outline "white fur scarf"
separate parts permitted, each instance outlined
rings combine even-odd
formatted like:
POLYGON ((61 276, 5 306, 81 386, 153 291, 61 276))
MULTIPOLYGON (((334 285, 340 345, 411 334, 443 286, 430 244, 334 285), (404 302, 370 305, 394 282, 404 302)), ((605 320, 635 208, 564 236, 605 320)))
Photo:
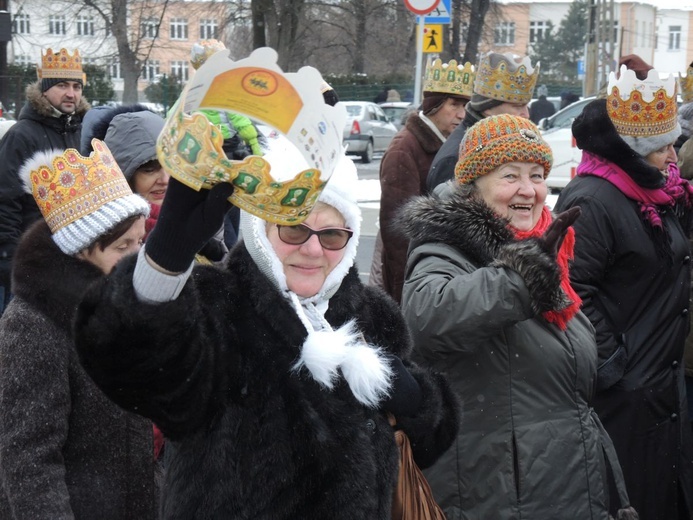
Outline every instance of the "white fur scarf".
POLYGON ((366 343, 353 320, 334 331, 321 314, 315 317, 320 319, 323 330, 316 330, 306 315, 301 304, 295 294, 291 293, 292 302, 300 319, 308 331, 308 335, 302 347, 301 356, 291 369, 297 371, 305 366, 315 381, 331 390, 341 374, 347 382, 355 398, 367 407, 376 408, 381 400, 388 395, 391 388, 392 370, 381 349, 366 343))

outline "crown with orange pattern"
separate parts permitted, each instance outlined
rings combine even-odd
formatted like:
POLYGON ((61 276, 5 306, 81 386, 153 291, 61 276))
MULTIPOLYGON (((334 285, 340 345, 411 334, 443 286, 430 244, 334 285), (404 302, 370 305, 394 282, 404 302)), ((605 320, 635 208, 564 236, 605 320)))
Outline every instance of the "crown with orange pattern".
POLYGON ((685 103, 693 102, 693 61, 688 67, 686 76, 681 76, 679 72, 679 82, 682 100, 684 104, 685 103))
POLYGON ((432 62, 428 61, 425 71, 423 86, 423 92, 430 92, 454 95, 464 97, 468 99, 472 97, 474 81, 474 66, 468 62, 463 65, 458 65, 456 59, 444 64, 439 58, 432 62))
POLYGON ((52 49, 47 49, 45 56, 42 51, 42 60, 41 67, 37 69, 37 73, 38 79, 45 83, 52 83, 50 86, 57 84, 58 82, 67 80, 80 82, 82 85, 86 84, 86 76, 83 72, 82 67, 82 61, 78 50, 75 50, 72 56, 65 48, 61 48, 59 52, 55 54, 52 49))
POLYGON ((37 153, 20 168, 19 174, 24 184, 25 191, 32 194, 53 235, 53 239, 63 252, 70 255, 75 254, 89 246, 99 237, 130 216, 139 214, 145 216, 149 215, 149 205, 141 196, 135 196, 105 143, 97 139, 92 139, 93 152, 87 157, 81 156, 76 149, 42 151, 37 153))
MULTIPOLYGON (((634 139, 658 137, 666 145, 671 137, 671 142, 675 141, 680 131, 677 119, 677 89, 675 76, 671 74, 665 79, 660 79, 659 74, 653 69, 649 71, 646 80, 637 79, 635 72, 622 65, 618 79, 614 71, 610 73, 607 91, 607 110, 609 117, 620 136, 633 148, 634 139)), ((640 153, 643 151, 635 149, 640 153)))
POLYGON ((487 98, 509 103, 519 103, 526 104, 531 101, 536 83, 539 75, 540 63, 533 68, 529 57, 517 58, 509 53, 505 54, 490 52, 482 56, 478 65, 474 85, 474 93, 487 98))

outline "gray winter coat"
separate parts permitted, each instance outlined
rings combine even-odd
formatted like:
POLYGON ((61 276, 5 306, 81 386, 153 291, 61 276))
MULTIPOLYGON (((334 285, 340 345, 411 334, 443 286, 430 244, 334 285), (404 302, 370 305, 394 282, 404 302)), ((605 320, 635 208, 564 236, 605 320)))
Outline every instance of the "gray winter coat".
POLYGON ((607 482, 600 424, 589 403, 595 389, 597 354, 593 328, 582 312, 572 317, 565 332, 540 317, 544 311, 559 308, 565 297, 560 288, 556 261, 543 250, 538 240, 515 241, 505 224, 482 202, 468 198, 468 187, 458 187, 447 199, 421 198, 409 204, 402 216, 402 224, 412 240, 401 307, 413 332, 417 354, 446 375, 463 403, 459 435, 454 445, 426 474, 435 496, 445 510, 448 520, 497 518, 501 519, 580 520, 608 518, 607 482))

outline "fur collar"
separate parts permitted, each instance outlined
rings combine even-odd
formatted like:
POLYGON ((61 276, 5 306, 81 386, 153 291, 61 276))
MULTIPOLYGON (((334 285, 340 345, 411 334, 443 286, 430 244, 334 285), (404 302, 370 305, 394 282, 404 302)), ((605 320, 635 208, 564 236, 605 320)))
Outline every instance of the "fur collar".
POLYGON ((417 114, 413 114, 406 120, 405 128, 414 135, 422 148, 427 154, 435 154, 440 149, 442 142, 440 139, 417 114))
MULTIPOLYGON (((50 103, 46 97, 42 94, 39 81, 27 85, 26 90, 26 97, 29 104, 40 118, 55 117, 54 107, 50 103)), ((73 115, 78 117, 80 120, 90 108, 89 103, 82 97, 79 102, 73 115)))
POLYGON ((73 318, 82 295, 90 283, 104 276, 96 266, 72 256, 64 254, 54 242, 49 227, 42 218, 29 228, 20 241, 13 261, 12 284, 13 293, 27 302, 54 321, 57 326, 69 332, 73 318))
POLYGON ((644 158, 630 147, 618 134, 608 115, 605 99, 597 99, 586 105, 581 114, 573 121, 572 132, 575 137, 577 146, 581 149, 601 157, 615 164, 625 171, 639 186, 648 189, 658 189, 664 186, 665 180, 660 171, 655 167, 646 162, 644 158))
POLYGON ((488 205, 479 198, 471 196, 471 187, 450 183, 449 191, 440 197, 431 195, 415 197, 402 208, 398 215, 396 224, 412 242, 412 247, 425 242, 441 242, 452 246, 470 256, 475 263, 482 266, 489 265, 497 256, 501 246, 515 240, 508 226, 508 221, 498 217, 488 205))

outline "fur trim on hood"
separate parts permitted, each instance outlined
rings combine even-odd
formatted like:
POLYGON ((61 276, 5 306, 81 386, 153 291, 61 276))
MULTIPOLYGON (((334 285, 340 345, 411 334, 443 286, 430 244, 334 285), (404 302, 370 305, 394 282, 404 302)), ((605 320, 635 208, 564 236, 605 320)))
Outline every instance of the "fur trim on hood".
POLYGON ((665 183, 665 179, 657 168, 649 164, 644 157, 631 148, 621 137, 617 132, 607 113, 606 99, 597 99, 586 105, 581 113, 574 121, 572 125, 572 132, 580 149, 589 152, 615 164, 625 171, 639 186, 648 189, 655 189, 662 188, 665 183))
POLYGON ((507 220, 499 217, 480 197, 476 196, 474 186, 449 183, 450 189, 441 196, 420 196, 414 198, 403 206, 395 220, 395 225, 411 240, 410 251, 425 243, 442 243, 456 248, 478 267, 491 267, 506 268, 516 271, 524 280, 531 298, 533 309, 538 316, 547 311, 555 311, 563 309, 571 303, 560 286, 560 270, 555 258, 545 247, 541 239, 516 240, 507 220))
MULTIPOLYGON (((39 116, 44 117, 53 117, 55 114, 53 106, 43 94, 40 81, 35 82, 27 85, 25 92, 27 101, 31 104, 39 116)), ((74 115, 81 118, 91 107, 89 103, 82 97, 76 107, 74 115)))

